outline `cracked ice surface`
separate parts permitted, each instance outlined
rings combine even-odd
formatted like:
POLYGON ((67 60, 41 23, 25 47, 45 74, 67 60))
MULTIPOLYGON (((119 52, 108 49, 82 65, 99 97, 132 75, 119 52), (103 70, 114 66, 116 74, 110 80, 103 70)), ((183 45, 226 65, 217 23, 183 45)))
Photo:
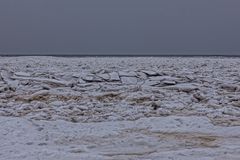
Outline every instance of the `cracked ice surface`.
POLYGON ((216 159, 240 159, 240 69, 240 58, 164 58, 160 57, 102 58, 23 57, 0 57, 0 142, 0 159, 83 159, 128 159, 146 159, 150 160, 165 159, 197 159, 201 160, 216 159))

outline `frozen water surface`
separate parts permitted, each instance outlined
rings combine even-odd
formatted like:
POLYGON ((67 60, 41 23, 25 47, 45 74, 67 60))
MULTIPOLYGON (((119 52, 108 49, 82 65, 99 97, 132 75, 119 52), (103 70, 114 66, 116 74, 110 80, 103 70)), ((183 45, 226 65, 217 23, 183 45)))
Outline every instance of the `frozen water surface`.
POLYGON ((199 160, 225 159, 236 160, 240 159, 240 58, 219 58, 155 57, 92 57, 78 58, 48 57, 1 57, 0 62, 0 156, 2 160, 15 160, 20 159, 24 160, 41 159, 50 160, 57 159, 116 160, 120 159, 127 160, 137 159, 150 160, 169 159, 186 160, 190 159, 199 160))

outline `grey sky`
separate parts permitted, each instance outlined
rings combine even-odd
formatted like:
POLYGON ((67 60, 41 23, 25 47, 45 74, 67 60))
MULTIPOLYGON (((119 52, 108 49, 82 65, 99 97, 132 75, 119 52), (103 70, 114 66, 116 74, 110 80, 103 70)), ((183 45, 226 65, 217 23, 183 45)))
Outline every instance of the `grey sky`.
POLYGON ((0 0, 0 52, 11 53, 11 52, 18 53, 55 53, 59 52, 64 53, 145 53, 184 53, 188 52, 211 53, 215 52, 224 53, 240 52, 240 0, 0 0))

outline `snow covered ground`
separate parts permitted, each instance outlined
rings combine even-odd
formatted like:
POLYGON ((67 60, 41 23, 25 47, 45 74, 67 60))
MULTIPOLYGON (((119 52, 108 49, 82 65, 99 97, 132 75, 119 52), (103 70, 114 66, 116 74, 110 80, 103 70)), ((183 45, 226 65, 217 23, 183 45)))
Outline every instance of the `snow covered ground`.
POLYGON ((35 159, 44 160, 64 160, 69 159, 77 160, 81 159, 85 160, 142 160, 193 160, 240 160, 240 58, 218 58, 142 57, 88 57, 84 58, 44 57, 0 57, 0 160, 31 160, 35 159))

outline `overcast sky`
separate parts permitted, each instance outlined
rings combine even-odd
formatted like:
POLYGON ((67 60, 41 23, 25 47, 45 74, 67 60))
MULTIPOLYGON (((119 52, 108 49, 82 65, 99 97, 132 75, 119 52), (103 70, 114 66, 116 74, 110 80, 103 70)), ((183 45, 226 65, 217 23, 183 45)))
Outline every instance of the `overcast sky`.
POLYGON ((93 53, 109 54, 130 53, 134 54, 139 53, 145 54, 164 53, 211 53, 215 52, 222 53, 237 53, 240 49, 240 0, 0 0, 0 52, 5 53, 78 53, 86 54, 93 53))

